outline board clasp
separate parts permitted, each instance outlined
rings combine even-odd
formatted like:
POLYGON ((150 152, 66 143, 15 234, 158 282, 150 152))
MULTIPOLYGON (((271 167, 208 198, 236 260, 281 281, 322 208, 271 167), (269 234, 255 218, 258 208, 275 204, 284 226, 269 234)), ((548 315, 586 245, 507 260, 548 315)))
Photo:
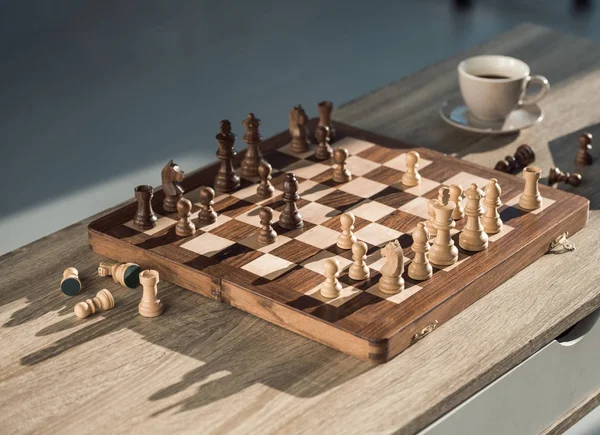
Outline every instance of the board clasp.
POLYGON ((420 340, 432 332, 436 329, 438 325, 438 321, 436 319, 434 322, 428 325, 420 331, 416 333, 415 332, 414 338, 413 336, 415 342, 420 340))

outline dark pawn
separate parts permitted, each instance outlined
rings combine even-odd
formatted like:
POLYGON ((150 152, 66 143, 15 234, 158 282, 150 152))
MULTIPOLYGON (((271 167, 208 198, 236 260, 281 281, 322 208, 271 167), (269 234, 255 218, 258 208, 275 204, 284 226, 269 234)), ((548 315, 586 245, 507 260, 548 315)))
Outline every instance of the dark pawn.
POLYGON ((535 154, 531 147, 527 144, 523 144, 517 148, 514 156, 506 156, 504 160, 497 163, 494 169, 502 172, 509 173, 513 173, 525 168, 527 166, 531 164, 535 161, 535 154))
POLYGON ((262 227, 259 233, 258 239, 259 243, 264 244, 270 244, 275 242, 277 235, 276 231, 272 228, 271 222, 273 218, 273 212, 272 208, 268 207, 262 207, 259 213, 260 221, 262 227))
POLYGON ((284 183, 283 190, 283 200, 285 203, 283 211, 280 216, 279 220, 279 224, 282 228, 289 229, 294 229, 301 228, 303 224, 302 218, 298 210, 296 203, 300 197, 297 192, 298 188, 298 181, 293 173, 287 173, 284 183))
POLYGON ((582 166, 588 166, 592 164, 593 160, 590 151, 592 148, 592 134, 586 133, 579 136, 579 150, 576 156, 575 163, 582 166))
POLYGON ((222 192, 232 192, 238 189, 240 185, 240 178, 236 174, 233 165, 233 157, 237 154, 234 145, 236 136, 231 131, 231 123, 227 120, 222 120, 220 124, 220 133, 216 135, 219 147, 216 156, 221 160, 221 164, 214 182, 214 188, 222 192))
POLYGON ((338 183, 343 183, 347 182, 351 180, 352 176, 350 172, 346 167, 346 161, 348 157, 348 153, 347 149, 343 148, 337 148, 334 153, 334 159, 337 166, 333 171, 333 180, 338 183))
POLYGON ((243 140, 247 143, 248 147, 241 165, 241 176, 248 178, 258 177, 258 167, 262 157, 259 148, 259 144, 263 141, 259 131, 260 121, 253 113, 249 113, 247 117, 242 123, 245 128, 245 132, 243 140))
POLYGON ((144 231, 156 227, 157 217, 152 209, 151 200, 153 196, 153 188, 148 185, 139 185, 134 190, 137 201, 137 209, 133 221, 134 226, 138 229, 144 231))
POLYGON ((574 187, 580 186, 582 180, 582 176, 577 173, 566 173, 562 172, 558 167, 554 167, 550 169, 548 178, 548 182, 551 186, 556 184, 560 182, 564 182, 574 187))
POLYGON ((274 188, 270 181, 272 177, 271 175, 272 171, 272 167, 269 163, 265 161, 261 161, 258 167, 258 175, 261 180, 257 188, 257 195, 262 198, 271 198, 274 192, 274 188))
POLYGON ((198 222, 204 224, 211 224, 215 222, 217 217, 217 214, 213 208, 215 192, 212 188, 208 187, 202 187, 199 194, 200 198, 200 209, 198 213, 198 222))
POLYGON ((331 116, 333 109, 333 103, 330 101, 322 101, 318 103, 319 121, 319 126, 325 126, 329 129, 328 134, 329 143, 333 143, 335 140, 335 136, 336 134, 335 129, 331 123, 331 116))
POLYGON ((177 204, 177 212, 179 217, 179 221, 176 225, 175 231, 177 235, 182 237, 189 236, 195 233, 195 224, 190 219, 192 206, 192 202, 185 198, 181 198, 177 204))
POLYGON ((328 127, 319 125, 316 129, 315 134, 315 138, 318 144, 316 149, 315 156, 317 160, 327 160, 331 158, 334 152, 328 142, 329 131, 328 127))

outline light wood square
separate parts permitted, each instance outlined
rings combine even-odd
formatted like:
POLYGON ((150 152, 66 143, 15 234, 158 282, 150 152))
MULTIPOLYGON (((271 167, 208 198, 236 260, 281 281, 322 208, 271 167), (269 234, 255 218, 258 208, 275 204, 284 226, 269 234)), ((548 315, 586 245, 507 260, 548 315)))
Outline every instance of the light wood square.
POLYGON ((320 249, 324 249, 331 246, 336 243, 339 233, 329 228, 322 226, 318 225, 298 236, 295 239, 320 249))
POLYGON ((503 224, 502 229, 499 233, 491 235, 488 235, 488 241, 490 242, 494 242, 498 240, 502 237, 507 234, 511 231, 515 229, 509 225, 503 224))
POLYGON ((350 171, 352 175, 357 176, 362 176, 381 166, 381 164, 371 161, 355 155, 348 157, 346 164, 346 168, 350 171))
POLYGON ((377 223, 372 223, 354 233, 357 239, 363 241, 372 245, 379 246, 390 241, 395 240, 402 235, 402 233, 377 223))
POLYGON ((308 179, 315 177, 320 174, 330 169, 330 166, 320 163, 316 163, 306 160, 301 160, 283 169, 282 172, 290 172, 294 173, 298 177, 308 179))
POLYGON ((327 259, 333 258, 337 259, 340 265, 339 273, 340 273, 347 268, 352 264, 352 260, 348 259, 324 250, 316 254, 301 264, 304 267, 312 271, 323 275, 324 265, 324 261, 327 259))
POLYGON ((489 180, 466 172, 459 172, 459 173, 448 179, 443 182, 444 185, 449 186, 452 184, 461 185, 464 190, 468 189, 472 183, 476 183, 481 190, 488 184, 489 180))
POLYGON ((423 197, 417 197, 400 207, 399 210, 414 215, 418 216, 426 220, 429 218, 428 212, 428 208, 429 200, 423 197))
POLYGON ((299 211, 304 221, 310 222, 316 224, 320 224, 328 220, 332 217, 340 214, 340 211, 324 205, 314 202, 312 202, 299 209, 299 211))
POLYGON ((357 216, 361 217, 372 222, 378 221, 380 219, 394 212, 396 209, 387 205, 374 201, 367 200, 362 202, 355 207, 347 210, 357 216))
POLYGON ((384 293, 380 291, 377 284, 376 284, 365 291, 395 304, 399 304, 415 294, 423 288, 419 285, 415 285, 405 282, 405 288, 398 293, 394 294, 390 294, 384 293))
MULTIPOLYGON (((192 203, 197 204, 199 203, 200 191, 200 190, 203 186, 197 188, 187 192, 183 194, 183 197, 191 201, 192 203)), ((217 191, 215 191, 215 195, 214 200, 215 203, 220 201, 230 196, 230 194, 217 191)))
POLYGON ((291 239, 283 235, 278 235, 275 242, 267 245, 260 243, 258 240, 259 231, 257 231, 244 239, 238 242, 238 243, 248 247, 255 250, 266 253, 270 252, 283 245, 289 242, 291 239))
POLYGON ((302 198, 311 201, 315 201, 327 195, 335 190, 335 188, 324 185, 311 180, 307 180, 299 184, 298 192, 302 198))
POLYGON ((338 296, 334 298, 327 298, 322 295, 320 291, 322 285, 317 286, 314 288, 304 293, 324 303, 338 307, 342 305, 361 293, 362 291, 352 286, 344 286, 342 283, 342 288, 338 296))
POLYGON ((211 257, 217 254, 217 253, 234 244, 235 242, 210 233, 205 233, 181 245, 181 248, 183 248, 204 256, 211 257))
MULTIPOLYGON (((263 198, 257 195, 258 182, 232 193, 231 196, 241 199, 243 199, 256 204, 261 204, 283 193, 275 188, 272 196, 268 198, 263 198)), ((222 195, 218 198, 220 200, 224 199, 222 195)), ((216 197, 215 199, 215 203, 218 202, 216 197)))
MULTIPOLYGON (((407 153, 403 153, 384 163, 383 162, 383 166, 389 167, 406 173, 406 159, 407 153)), ((424 168, 433 162, 424 158, 420 157, 417 170, 423 169, 424 168)))
POLYGON ((267 253, 243 266, 242 269, 269 280, 272 280, 293 268, 294 264, 286 260, 268 253, 267 253))
MULTIPOLYGON (((536 215, 540 213, 552 205, 555 201, 551 199, 542 197, 542 203, 541 207, 533 211, 527 210, 525 211, 532 214, 536 214, 536 215)), ((518 203, 521 195, 517 195, 517 196, 508 201, 505 205, 519 208, 518 203)))
MULTIPOLYGON (((176 224, 177 222, 176 220, 166 217, 157 214, 157 221, 155 227, 145 231, 143 233, 150 236, 155 234, 159 232, 176 224)), ((133 223, 133 219, 124 224, 124 225, 131 228, 137 231, 141 231, 135 227, 133 223)))
POLYGON ((222 225, 233 219, 225 215, 218 215, 214 223, 206 225, 207 224, 202 224, 197 221, 198 211, 197 211, 192 214, 192 219, 197 228, 201 229, 207 232, 217 228, 222 225))
POLYGON ((292 151, 290 146, 292 145, 288 144, 276 150, 279 151, 279 152, 299 158, 304 159, 307 157, 311 156, 314 152, 314 150, 312 146, 310 147, 308 151, 301 153, 297 153, 292 151))
POLYGON ((408 193, 418 196, 420 196, 436 188, 437 187, 442 186, 438 182, 422 177, 420 183, 416 186, 411 187, 407 188, 401 186, 401 184, 395 185, 394 186, 408 193))
POLYGON ((382 191, 387 187, 385 184, 381 183, 365 178, 359 178, 355 178, 349 182, 339 187, 339 190, 356 195, 363 198, 368 198, 382 191))
MULTIPOLYGON (((252 225, 256 227, 261 227, 259 215, 260 211, 262 207, 257 207, 250 210, 235 217, 235 221, 236 220, 252 225)), ((278 220, 281 213, 279 211, 273 210, 273 218, 271 222, 273 224, 278 220)))
POLYGON ((336 142, 331 146, 334 148, 343 148, 347 149, 350 155, 355 155, 361 152, 374 146, 373 143, 358 139, 350 137, 346 137, 336 142))

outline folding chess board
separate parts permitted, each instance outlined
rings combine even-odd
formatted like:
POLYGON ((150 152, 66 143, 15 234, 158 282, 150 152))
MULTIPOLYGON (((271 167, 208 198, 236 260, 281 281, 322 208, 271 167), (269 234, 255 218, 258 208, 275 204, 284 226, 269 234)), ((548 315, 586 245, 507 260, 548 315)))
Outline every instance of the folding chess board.
MULTIPOLYGON (((362 359, 377 362, 387 361, 486 294, 548 251, 551 242, 565 232, 572 234, 584 227, 587 221, 589 203, 587 199, 542 185, 543 207, 530 213, 520 210, 517 203, 524 184, 523 179, 451 157, 425 148, 413 148, 402 142, 336 123, 337 139, 333 146, 347 148, 350 155, 347 162, 353 177, 350 182, 339 184, 332 181, 332 161, 320 162, 313 157, 314 150, 301 154, 291 153, 287 131, 265 141, 261 145, 263 156, 273 167, 274 197, 265 200, 256 195, 257 179, 242 179, 242 188, 230 194, 219 194, 215 197, 216 223, 200 226, 192 237, 179 237, 174 233, 178 214, 165 212, 162 207, 163 192, 155 192, 152 205, 159 218, 156 228, 141 233, 131 225, 137 204, 132 202, 91 223, 89 227, 89 243, 94 251, 118 261, 134 262, 159 271, 162 279, 236 307, 319 342, 362 359), (465 188, 474 182, 483 187, 491 177, 497 178, 502 188, 500 215, 505 225, 501 233, 490 237, 489 249, 474 254, 459 249, 459 261, 452 266, 435 268, 432 279, 419 282, 409 279, 406 271, 413 254, 411 233, 417 223, 427 219, 428 199, 437 197, 439 186, 459 183, 465 188), (276 243, 264 246, 257 242, 260 206, 268 205, 274 209, 274 223, 284 207, 281 194, 285 172, 294 172, 299 182, 299 209, 304 221, 304 228, 289 231, 274 224, 278 237, 276 243), (339 215, 350 210, 356 217, 354 233, 358 239, 367 243, 370 280, 355 282, 346 274, 351 262, 351 251, 337 249, 336 242, 340 230, 339 215), (405 258, 405 289, 394 296, 379 292, 377 285, 383 263, 379 249, 394 238, 400 241, 405 258), (344 287, 338 297, 329 300, 320 295, 319 289, 324 280, 323 261, 335 257, 341 265, 340 281, 344 287), (420 153, 421 185, 409 188, 401 185, 406 152, 415 149, 420 153)), ((184 181, 185 197, 197 203, 199 187, 212 185, 219 163, 187 175, 184 181)), ((463 218, 452 232, 457 247, 459 233, 466 222, 463 218)), ((237 167, 243 156, 237 155, 237 167)))

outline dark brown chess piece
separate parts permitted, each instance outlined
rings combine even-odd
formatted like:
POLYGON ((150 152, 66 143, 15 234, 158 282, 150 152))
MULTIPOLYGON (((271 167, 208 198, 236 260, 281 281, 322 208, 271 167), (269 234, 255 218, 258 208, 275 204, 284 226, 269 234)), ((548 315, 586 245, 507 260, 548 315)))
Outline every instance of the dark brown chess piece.
POLYGON ((153 188, 148 185, 139 185, 134 190, 137 203, 137 209, 133 221, 134 226, 138 229, 144 231, 155 227, 158 219, 152 208, 151 202, 153 195, 153 188))
POLYGON ((563 182, 572 186, 576 187, 580 185, 582 180, 582 176, 577 173, 562 172, 558 167, 554 167, 550 169, 548 177, 548 182, 551 186, 556 184, 560 182, 563 182))
POLYGON ((318 160, 327 160, 332 157, 333 151, 329 143, 328 137, 329 135, 329 130, 327 126, 318 125, 315 131, 315 138, 318 144, 315 154, 315 158, 318 160))
POLYGON ((584 166, 588 166, 592 164, 593 160, 590 150, 592 149, 592 134, 588 133, 580 134, 579 141, 579 150, 576 156, 575 161, 576 165, 584 166))
POLYGON ((220 133, 216 135, 219 147, 216 155, 221 160, 221 164, 214 182, 214 188, 222 192, 232 192, 238 189, 240 185, 240 179, 236 174, 233 165, 233 157, 237 154, 234 145, 236 136, 231 131, 231 123, 227 120, 222 120, 220 124, 220 133))
POLYGON ((298 187, 298 181, 293 173, 287 173, 284 181, 283 192, 283 196, 282 198, 285 203, 283 211, 280 216, 279 221, 279 226, 286 229, 295 229, 303 227, 303 221, 298 209, 296 202, 300 199, 300 195, 297 193, 298 187))
POLYGON ((291 151, 297 153, 302 153, 308 151, 310 147, 308 136, 308 131, 307 126, 308 118, 304 110, 301 105, 297 105, 290 110, 289 119, 289 131, 292 138, 290 144, 291 151))
POLYGON ((171 159, 163 168, 161 173, 162 185, 165 196, 163 203, 163 209, 168 212, 173 212, 177 211, 177 205, 184 192, 184 188, 180 185, 184 178, 184 172, 171 159))
POLYGON ((535 154, 532 148, 528 144, 523 144, 518 147, 513 158, 513 156, 506 156, 505 160, 499 161, 496 165, 494 169, 500 171, 507 173, 513 173, 523 169, 527 166, 531 164, 535 161, 535 154))
POLYGON ((241 174, 243 177, 252 178, 258 176, 258 167, 262 157, 259 148, 262 138, 259 131, 260 121, 253 113, 249 113, 247 117, 242 123, 245 128, 245 133, 243 139, 246 143, 248 147, 241 165, 241 174))
POLYGON ((343 183, 347 182, 351 180, 352 176, 350 172, 346 167, 346 161, 348 157, 348 150, 344 148, 337 148, 334 152, 334 160, 337 165, 333 171, 333 180, 338 183, 343 183))
POLYGON ((257 188, 257 195, 262 198, 271 198, 274 192, 274 188, 270 181, 272 177, 271 175, 272 171, 272 166, 267 162, 263 160, 260 163, 258 167, 258 175, 261 180, 257 188))
POLYGON ((179 221, 176 225, 175 231, 178 236, 186 237, 194 234, 196 229, 194 224, 190 218, 191 216, 192 202, 185 198, 181 198, 177 204, 177 212, 179 217, 179 221))
POLYGON ((208 187, 202 187, 199 193, 199 197, 200 209, 198 213, 198 222, 202 224, 211 224, 215 222, 217 217, 217 214, 213 208, 214 202, 215 192, 212 188, 208 187))
POLYGON ((273 228, 271 224, 273 217, 273 212, 272 208, 268 207, 262 207, 259 213, 260 221, 262 227, 259 233, 258 239, 259 243, 264 244, 270 244, 275 242, 277 237, 277 233, 273 228))
POLYGON ((333 109, 333 103, 330 101, 322 101, 318 103, 319 121, 319 126, 324 126, 328 127, 328 135, 329 143, 333 143, 335 140, 335 129, 331 123, 331 116, 333 109))

